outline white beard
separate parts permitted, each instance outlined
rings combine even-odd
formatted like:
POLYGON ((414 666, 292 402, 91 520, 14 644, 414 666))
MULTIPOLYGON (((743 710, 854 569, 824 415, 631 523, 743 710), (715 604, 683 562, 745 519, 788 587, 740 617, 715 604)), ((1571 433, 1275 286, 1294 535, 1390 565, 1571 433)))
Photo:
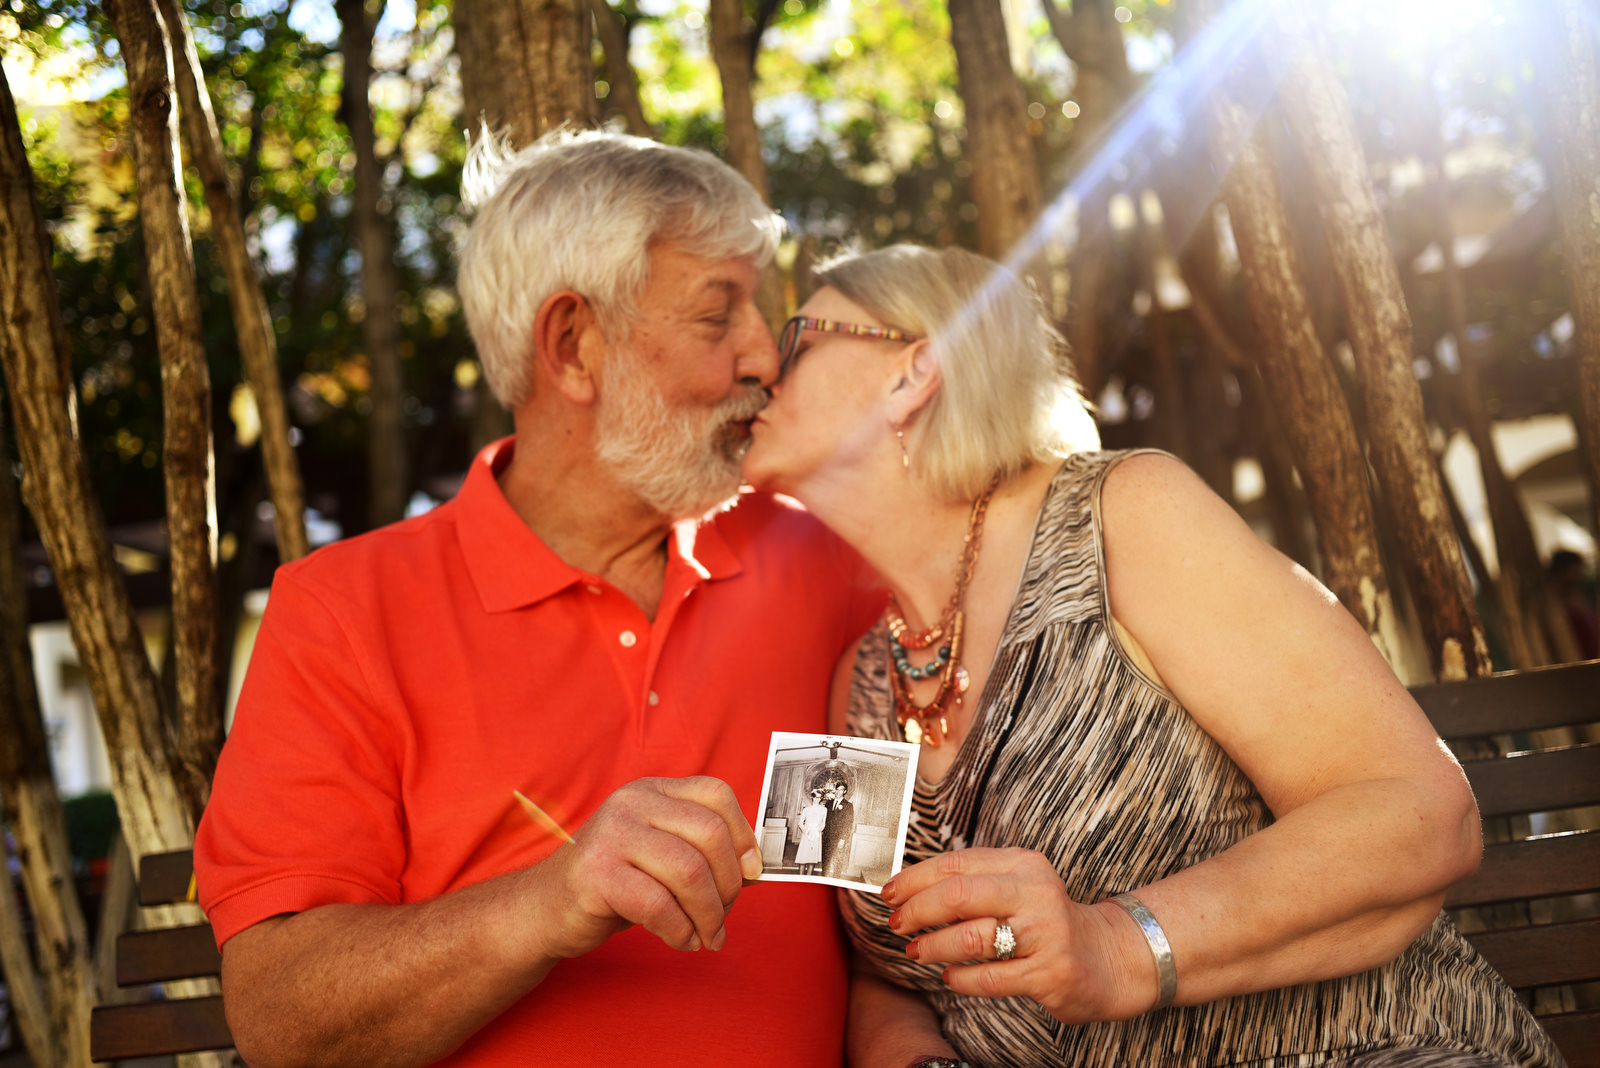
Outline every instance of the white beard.
POLYGON ((747 387, 709 411, 671 407, 652 384, 643 363, 629 346, 616 346, 603 371, 597 423, 597 458, 616 475, 620 483, 661 514, 677 519, 702 516, 735 495, 741 482, 740 466, 750 438, 733 432, 732 424, 752 418, 766 405, 766 393, 758 386, 747 387))

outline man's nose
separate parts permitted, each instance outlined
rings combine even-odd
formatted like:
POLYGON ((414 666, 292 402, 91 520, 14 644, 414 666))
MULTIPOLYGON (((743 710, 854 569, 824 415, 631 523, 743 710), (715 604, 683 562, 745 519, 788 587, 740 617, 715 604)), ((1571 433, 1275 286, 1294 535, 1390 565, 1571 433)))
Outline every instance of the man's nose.
POLYGON ((757 307, 751 302, 736 364, 736 374, 741 384, 770 388, 777 382, 779 358, 775 340, 771 329, 757 307))

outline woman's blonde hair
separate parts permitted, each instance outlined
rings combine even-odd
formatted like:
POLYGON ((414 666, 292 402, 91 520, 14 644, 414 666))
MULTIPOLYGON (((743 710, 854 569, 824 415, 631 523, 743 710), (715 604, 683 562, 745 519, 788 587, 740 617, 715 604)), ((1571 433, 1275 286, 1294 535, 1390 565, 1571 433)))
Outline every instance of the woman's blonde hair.
POLYGON ((1006 267, 963 249, 897 245, 867 253, 847 253, 825 263, 814 273, 818 286, 830 286, 885 324, 929 337, 943 384, 906 435, 912 472, 937 494, 948 499, 969 500, 977 496, 997 473, 1007 478, 1032 461, 1043 461, 1099 446, 1098 434, 1086 409, 1061 335, 1049 322, 1034 292, 1006 267))

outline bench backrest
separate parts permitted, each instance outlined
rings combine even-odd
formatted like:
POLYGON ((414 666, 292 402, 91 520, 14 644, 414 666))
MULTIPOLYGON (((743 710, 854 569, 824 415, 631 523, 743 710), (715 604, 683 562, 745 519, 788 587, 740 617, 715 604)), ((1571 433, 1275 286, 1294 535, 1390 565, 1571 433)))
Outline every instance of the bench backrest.
POLYGON ((1561 1048, 1571 1068, 1600 1068, 1600 887, 1600 660, 1416 687, 1411 692, 1461 761, 1475 792, 1485 824, 1485 851, 1479 872, 1449 890, 1445 905, 1470 941, 1525 999, 1561 1048))
MULTIPOLYGON (((225 1020, 220 994, 195 997, 158 997, 153 1000, 96 1007, 91 1013, 91 1057, 99 1062, 231 1048, 233 1041, 225 1020)), ((209 923, 131 931, 120 936, 116 944, 116 981, 119 987, 157 986, 175 981, 219 976, 221 961, 209 923)), ((192 902, 192 852, 186 850, 143 857, 139 881, 139 903, 147 908, 192 902)))

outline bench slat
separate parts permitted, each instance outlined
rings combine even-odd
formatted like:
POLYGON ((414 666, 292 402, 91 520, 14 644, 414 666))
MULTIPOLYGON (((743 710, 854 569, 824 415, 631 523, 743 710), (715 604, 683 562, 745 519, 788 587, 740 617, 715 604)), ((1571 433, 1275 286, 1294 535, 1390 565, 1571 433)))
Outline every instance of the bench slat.
POLYGON ((229 1048, 234 1043, 225 1021, 221 996, 204 997, 97 1007, 91 1013, 91 1058, 97 1062, 149 1056, 158 1056, 229 1048))
POLYGON ((146 907, 180 903, 188 900, 188 891, 193 871, 193 850, 186 849, 170 852, 145 855, 141 861, 138 879, 139 903, 146 907))
POLYGON ((1600 1010, 1583 1011, 1542 1016, 1538 1018, 1567 1060, 1569 1068, 1600 1068, 1600 1010))
POLYGON ((1410 690, 1443 738, 1462 738, 1575 725, 1600 720, 1600 660, 1417 686, 1410 690))
POLYGON ((1585 982, 1600 980, 1600 918, 1477 933, 1467 936, 1470 942, 1513 988, 1585 982))
POLYGON ((221 962, 211 926, 207 924, 128 932, 118 937, 116 944, 116 981, 119 986, 133 986, 165 981, 219 975, 221 962))
POLYGON ((1451 887, 1446 896, 1446 907, 1488 904, 1579 893, 1600 889, 1600 832, 1582 831, 1546 838, 1495 844, 1485 847, 1482 865, 1475 875, 1451 887))
POLYGON ((1481 814, 1485 817, 1520 813, 1546 812, 1600 803, 1600 745, 1590 744, 1465 763, 1464 768, 1478 802, 1481 814))

